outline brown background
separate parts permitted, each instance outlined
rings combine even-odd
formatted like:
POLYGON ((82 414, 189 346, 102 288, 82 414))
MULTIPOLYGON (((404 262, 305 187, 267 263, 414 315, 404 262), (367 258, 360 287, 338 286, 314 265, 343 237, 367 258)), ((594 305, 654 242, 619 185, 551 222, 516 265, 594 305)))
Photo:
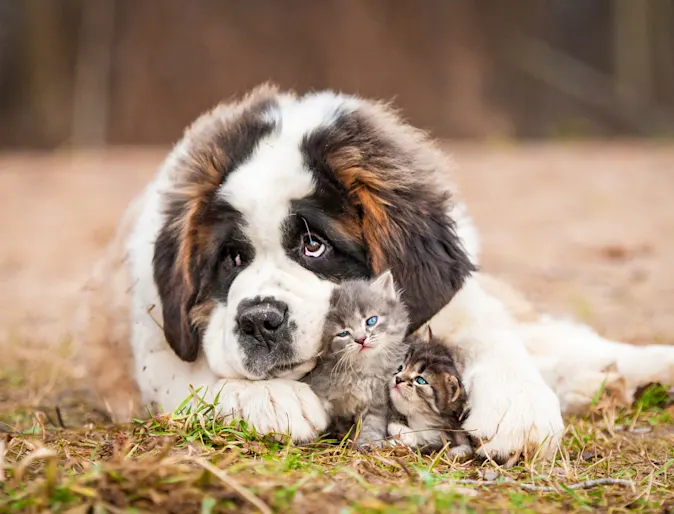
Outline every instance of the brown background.
POLYGON ((663 0, 190 0, 0 0, 0 147, 55 147, 72 144, 130 144, 169 143, 178 138, 183 126, 208 107, 268 79, 298 91, 329 87, 384 99, 394 99, 414 124, 430 129, 438 137, 671 136, 674 129, 674 0, 663 0))

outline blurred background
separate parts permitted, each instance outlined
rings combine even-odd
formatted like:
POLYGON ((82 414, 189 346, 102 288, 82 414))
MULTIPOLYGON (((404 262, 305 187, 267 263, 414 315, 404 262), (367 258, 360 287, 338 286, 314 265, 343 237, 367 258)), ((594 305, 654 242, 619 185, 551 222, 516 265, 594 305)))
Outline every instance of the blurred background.
POLYGON ((67 145, 136 144, 166 144, 177 140, 184 126, 202 111, 267 79, 296 90, 332 88, 395 101, 411 122, 445 138, 665 137, 674 135, 674 1, 670 0, 319 0, 0 0, 0 148, 56 148, 67 145))

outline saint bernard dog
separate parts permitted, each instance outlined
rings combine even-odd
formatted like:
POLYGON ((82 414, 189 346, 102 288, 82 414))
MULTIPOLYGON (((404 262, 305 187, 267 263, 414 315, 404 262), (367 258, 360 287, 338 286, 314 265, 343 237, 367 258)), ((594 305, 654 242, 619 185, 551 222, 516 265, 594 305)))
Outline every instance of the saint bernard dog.
POLYGON ((352 96, 323 91, 300 96, 265 85, 238 101, 219 105, 196 120, 169 154, 153 180, 128 209, 110 246, 88 281, 76 328, 79 368, 115 420, 125 420, 151 409, 168 411, 176 408, 194 388, 219 401, 220 413, 246 420, 262 433, 286 433, 299 443, 316 439, 329 421, 316 395, 299 379, 314 366, 331 290, 344 279, 373 276, 390 268, 411 314, 410 333, 427 323, 456 350, 463 366, 470 411, 464 425, 484 455, 510 464, 524 453, 548 455, 554 452, 564 429, 561 412, 583 412, 602 383, 618 400, 629 402, 638 386, 654 381, 673 383, 674 350, 663 346, 636 347, 605 340, 587 327, 538 315, 520 295, 496 279, 477 272, 478 236, 450 181, 451 164, 428 136, 406 124, 390 106, 352 96))

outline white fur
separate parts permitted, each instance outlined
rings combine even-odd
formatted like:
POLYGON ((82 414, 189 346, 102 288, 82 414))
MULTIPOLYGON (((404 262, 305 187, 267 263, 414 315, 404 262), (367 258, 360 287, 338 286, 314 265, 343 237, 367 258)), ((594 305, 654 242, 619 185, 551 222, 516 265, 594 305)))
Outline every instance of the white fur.
POLYGON ((472 219, 468 214, 466 205, 462 203, 456 203, 451 208, 449 214, 450 219, 454 220, 456 224, 456 232, 461 240, 464 249, 473 264, 477 265, 479 263, 480 251, 480 241, 478 231, 472 219))

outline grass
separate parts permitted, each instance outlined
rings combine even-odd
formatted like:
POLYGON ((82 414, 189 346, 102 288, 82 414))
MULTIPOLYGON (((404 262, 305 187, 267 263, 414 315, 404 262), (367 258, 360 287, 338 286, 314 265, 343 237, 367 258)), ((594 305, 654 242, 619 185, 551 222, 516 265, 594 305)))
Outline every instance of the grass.
POLYGON ((351 513, 512 512, 625 511, 662 512, 674 508, 670 491, 674 490, 674 420, 668 392, 657 385, 646 389, 631 409, 619 409, 600 392, 595 399, 592 413, 587 417, 570 419, 560 450, 553 460, 529 462, 505 470, 489 462, 455 462, 446 453, 424 456, 400 447, 367 454, 352 451, 347 442, 325 440, 299 447, 280 437, 262 437, 242 421, 226 424, 213 417, 213 405, 186 401, 176 412, 113 427, 88 406, 85 393, 56 387, 52 396, 31 393, 33 386, 15 371, 0 374, 0 512, 224 512, 351 513), (574 490, 574 484, 606 477, 624 482, 574 490))

